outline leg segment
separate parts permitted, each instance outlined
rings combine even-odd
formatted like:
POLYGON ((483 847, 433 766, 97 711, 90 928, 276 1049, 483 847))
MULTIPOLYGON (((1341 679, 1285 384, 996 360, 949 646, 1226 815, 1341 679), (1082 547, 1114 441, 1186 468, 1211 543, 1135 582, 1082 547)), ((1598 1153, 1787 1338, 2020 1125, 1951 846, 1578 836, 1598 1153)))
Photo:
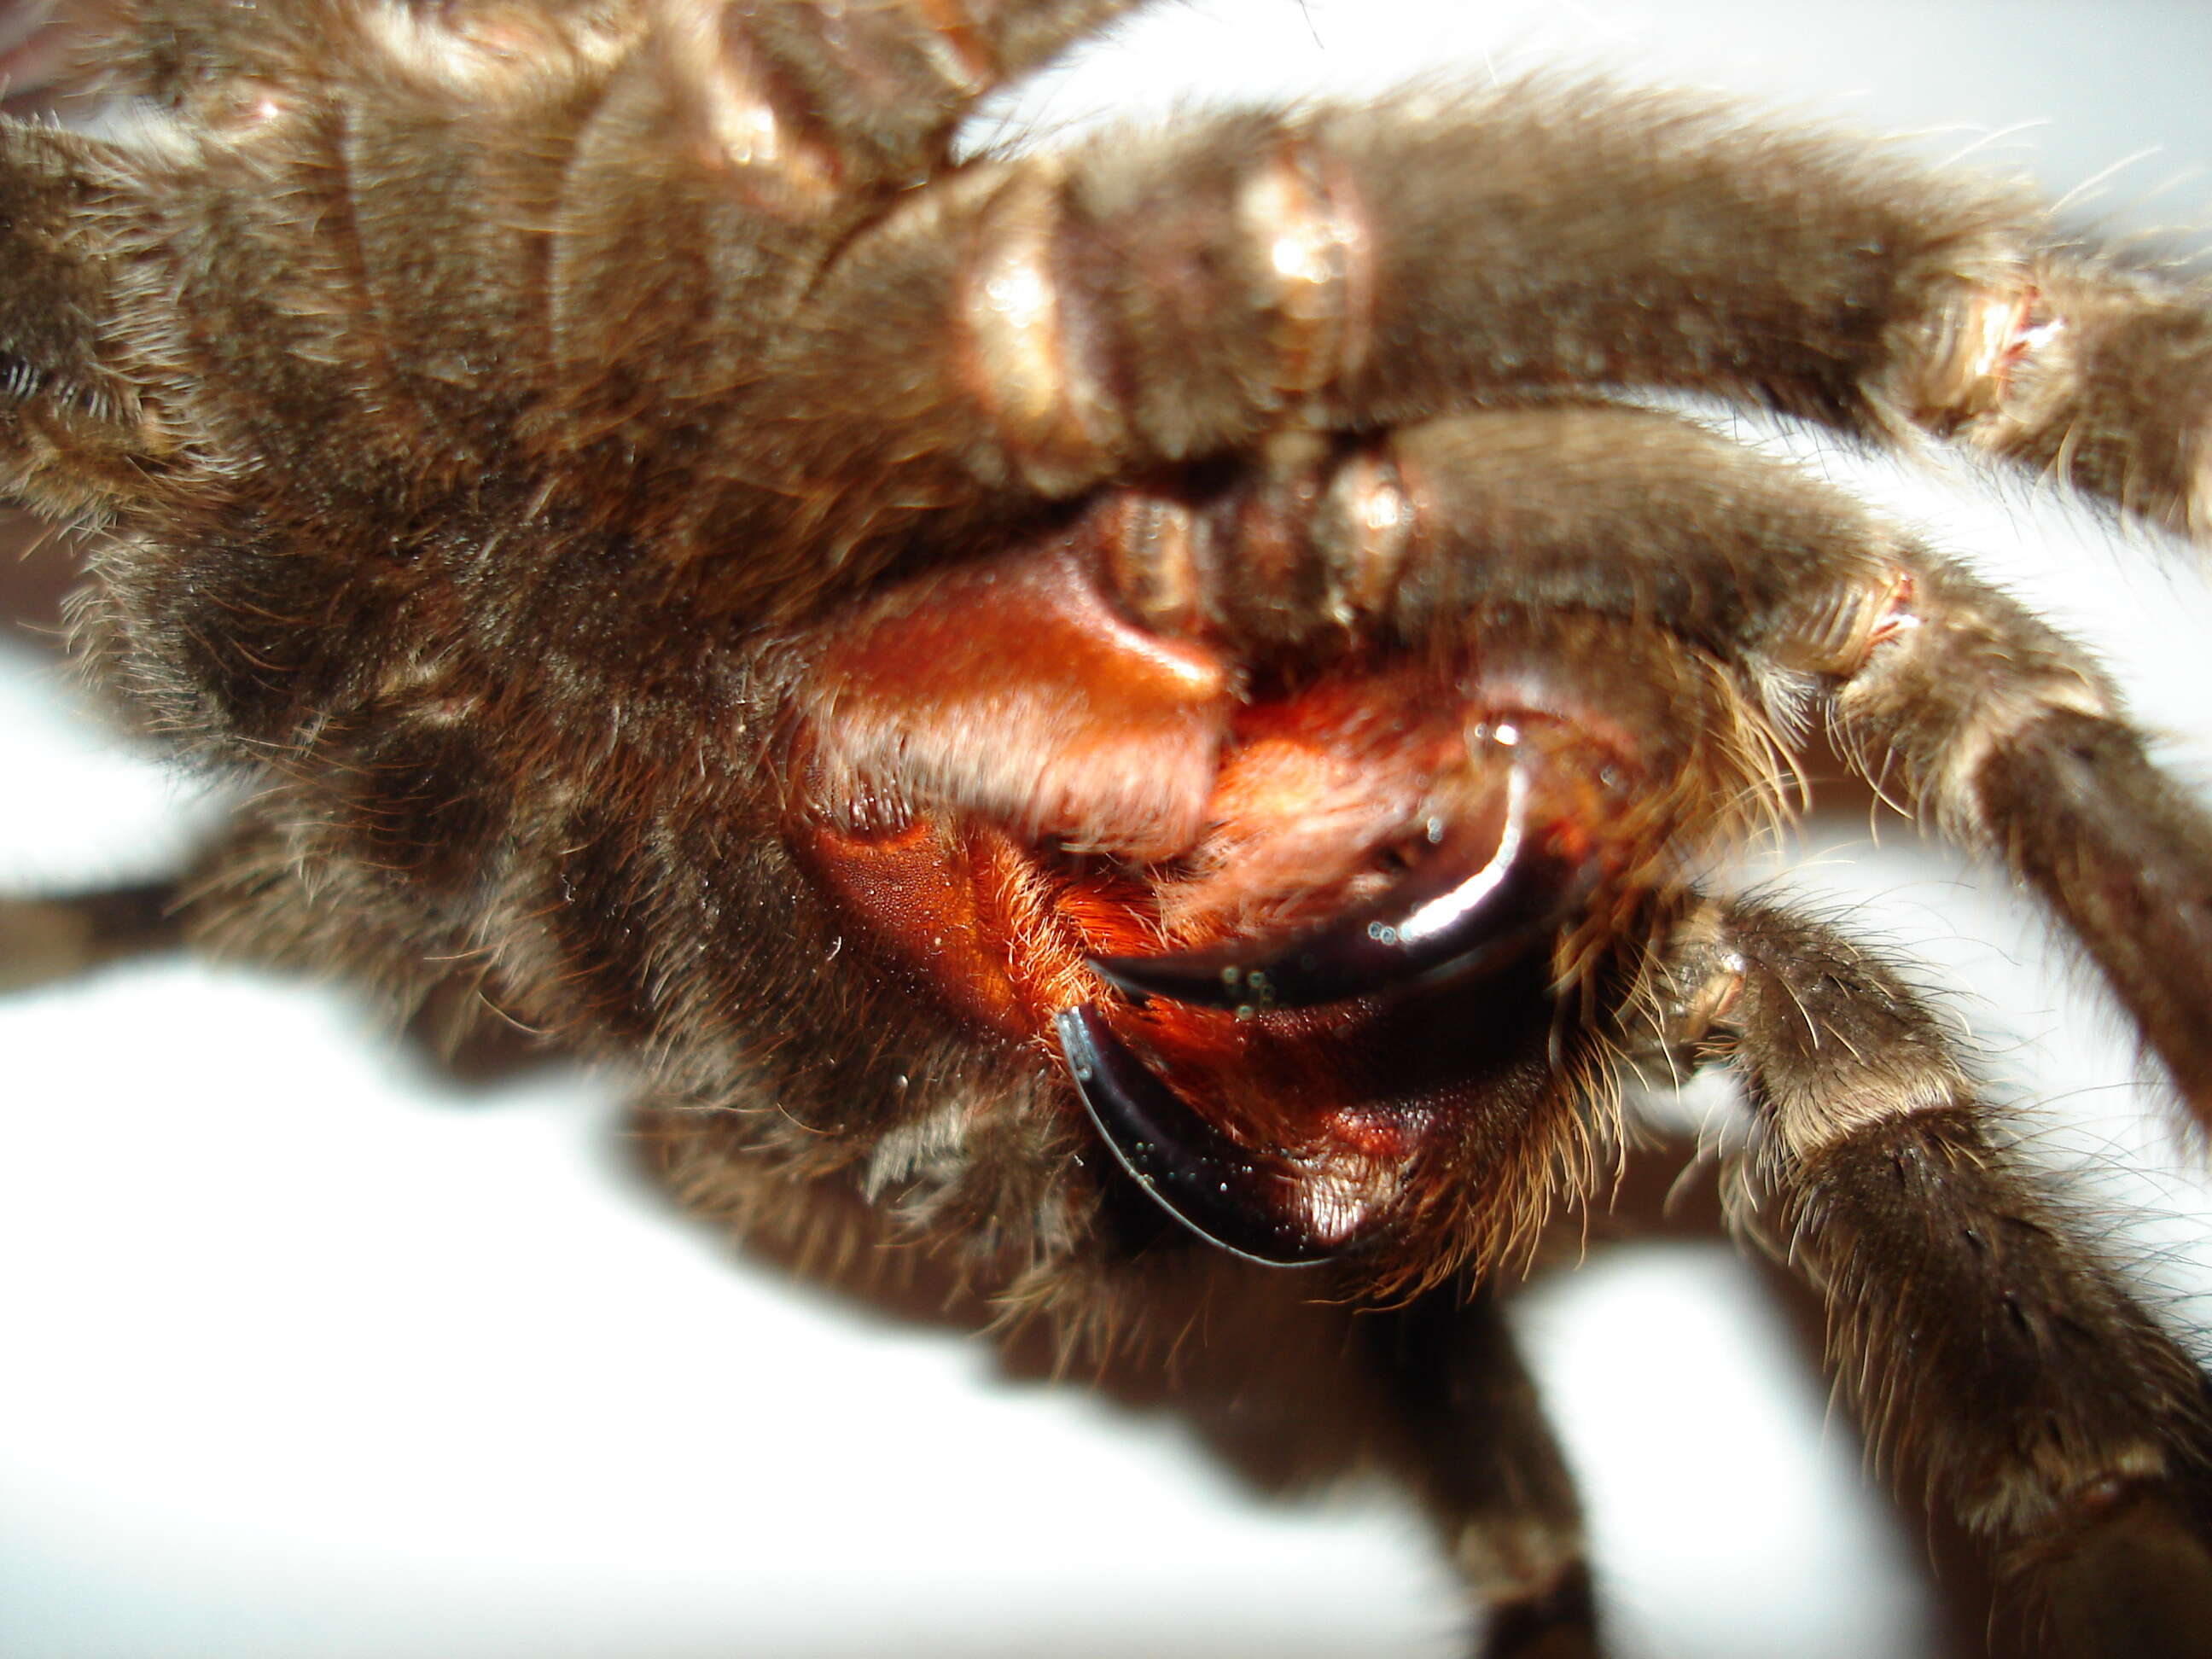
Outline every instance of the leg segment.
POLYGON ((1488 1613, 1482 1659, 1593 1659, 1601 1651, 1577 1493, 1493 1293, 1454 1282, 1425 1293, 1404 1306, 1365 1316, 1358 1325, 1410 1444, 1405 1475, 1428 1507, 1456 1567, 1488 1613))
POLYGON ((75 133, 0 120, 0 488, 56 516, 75 512, 98 496, 101 486, 129 479, 153 461, 160 445, 142 420, 135 391, 115 368, 108 343, 97 337, 94 321, 112 309, 112 273, 83 241, 77 223, 96 194, 106 163, 105 146, 75 133))
POLYGON ((2212 826, 2201 806, 2152 764, 2113 691, 2087 653, 2019 605, 1960 569, 1923 556, 1905 568, 1911 587, 1896 597, 1886 635, 1834 691, 1829 714, 1843 749, 1881 787, 1966 843, 1996 855, 2072 929, 2173 1075, 2201 1121, 2212 1122, 2212 826))
POLYGON ((395 883, 315 841, 313 824, 287 828, 285 811, 270 810, 281 792, 273 790, 248 804, 179 872, 149 881, 53 896, 0 895, 0 995, 61 982, 137 957, 185 951, 228 963, 323 975, 346 975, 357 987, 373 991, 410 1033, 461 1077, 488 1077, 512 1070, 536 1048, 520 1026, 500 1013, 505 1002, 485 954, 457 930, 441 941, 395 883))
POLYGON ((715 113, 741 100, 733 112, 767 112, 798 142, 822 145, 842 177, 854 182, 896 183, 945 167, 952 130, 977 99, 1038 67, 1137 4, 1137 0, 918 0, 857 9, 825 0, 777 0, 776 4, 699 5, 662 0, 648 7, 663 40, 661 68, 682 79, 696 79, 702 108, 715 113))
POLYGON ((2049 1182, 2011 1152, 1929 1010, 1884 964, 1829 930, 1759 905, 1735 902, 1697 908, 1671 939, 1662 975, 1663 1025, 1676 1053, 1734 1060, 1757 1115, 1759 1136, 1747 1163, 1742 1224, 1765 1236, 1827 1296, 1834 1361, 1881 1449, 1922 1471, 1929 1488, 1992 1547, 2041 1616, 2051 1651, 2077 1658, 2199 1655, 2212 1620, 2212 1429, 2204 1378, 2133 1299, 2049 1182))
POLYGON ((0 992, 14 992, 74 977, 131 957, 174 949, 183 939, 178 884, 172 881, 156 881, 49 898, 0 898, 0 992))

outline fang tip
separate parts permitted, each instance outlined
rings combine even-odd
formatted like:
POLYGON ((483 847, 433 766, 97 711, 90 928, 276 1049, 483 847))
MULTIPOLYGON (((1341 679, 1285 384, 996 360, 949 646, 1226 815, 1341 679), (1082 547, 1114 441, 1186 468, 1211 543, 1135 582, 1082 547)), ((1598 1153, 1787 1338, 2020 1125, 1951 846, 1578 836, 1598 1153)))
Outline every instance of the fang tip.
POLYGON ((1102 1139, 1136 1183, 1182 1224, 1210 1243, 1248 1259, 1270 1266, 1309 1266, 1340 1255, 1343 1243, 1316 1238, 1293 1218, 1298 1176, 1289 1167, 1269 1169, 1270 1158, 1239 1147, 1206 1121, 1110 1030, 1095 1007, 1083 1004, 1060 1012, 1055 1021, 1061 1048, 1084 1103, 1102 1139))

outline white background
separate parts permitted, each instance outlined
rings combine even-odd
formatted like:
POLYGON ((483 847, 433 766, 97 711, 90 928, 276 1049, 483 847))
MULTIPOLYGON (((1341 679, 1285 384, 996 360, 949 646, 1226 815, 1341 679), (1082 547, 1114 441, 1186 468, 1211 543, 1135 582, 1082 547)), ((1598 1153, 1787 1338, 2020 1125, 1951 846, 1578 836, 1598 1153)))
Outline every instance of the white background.
MULTIPOLYGON (((1453 1654, 1461 1615, 1411 1514, 1373 1492, 1308 1507, 1255 1506, 1196 1455, 1174 1422, 996 1378, 988 1350, 794 1293, 668 1216, 623 1173, 614 1104, 593 1083, 555 1070, 484 1091, 441 1083, 338 994, 163 964, 0 1008, 0 1653, 46 1659, 398 1656, 691 1656, 1453 1654)), ((2057 192, 2109 175, 2084 210, 2125 225, 2194 223, 2211 194, 2211 10, 2166 3, 1422 5, 1395 0, 1297 6, 1259 1, 1173 8, 1029 101, 1024 119, 1056 124, 1119 102, 1328 85, 1373 88, 1431 69, 1480 78, 1539 61, 1595 64, 1628 81, 1737 87, 1800 115, 1918 132, 1927 154, 2036 173, 2057 192)), ((1522 1314, 1591 1498, 1600 1563, 1623 1659, 1916 1659, 1938 1651, 1918 1536, 1861 1486, 1858 1445, 1759 1275, 1716 1243, 1595 1250, 1582 1273, 1535 1285, 1522 1314)), ((2125 1188, 2170 1308, 2186 1319, 2211 1224, 2147 1072, 2084 977, 2044 960, 2033 919, 1907 828, 1844 813, 1808 828, 1790 882, 1938 964, 2001 1079, 2038 1103, 2042 1144, 2125 1188)), ((1927 471, 1822 458, 1999 572, 2126 665, 2136 706, 2192 779, 2212 757, 2212 609, 2183 560, 2069 516, 2024 485, 1964 489, 1927 471)), ((33 651, 0 655, 0 874, 14 884, 153 869, 177 843, 185 794, 159 770, 104 742, 33 651)))

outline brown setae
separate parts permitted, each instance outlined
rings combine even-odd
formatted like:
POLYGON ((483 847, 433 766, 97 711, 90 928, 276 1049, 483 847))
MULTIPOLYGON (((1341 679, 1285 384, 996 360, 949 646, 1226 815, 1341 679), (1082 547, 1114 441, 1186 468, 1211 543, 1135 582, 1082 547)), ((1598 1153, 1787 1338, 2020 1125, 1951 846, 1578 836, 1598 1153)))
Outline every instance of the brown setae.
POLYGON ((1622 1091, 1725 1063, 1748 1092, 1755 1132, 1732 1173, 1740 1217, 1827 1298, 1837 1365, 1878 1441, 1974 1534, 2053 1656, 2202 1656, 2212 1630, 2212 1428, 2203 1377, 2052 1182, 2018 1152, 1954 1036, 1878 952, 1711 872, 1789 806, 1800 757, 1825 740, 1888 799, 2007 867, 2079 938, 2198 1121, 2212 1127, 2212 820, 2156 769, 2098 664, 2027 609, 1845 495, 1638 396, 1700 392, 1878 445, 1948 441, 2184 538, 2212 538, 2212 308, 2202 295, 2053 238, 2034 199, 1706 102, 1525 83, 1194 118, 1044 151, 954 152, 976 102, 1113 22, 1126 0, 124 0, 77 57, 100 74, 68 121, 0 124, 0 487, 37 514, 93 532, 74 645, 138 726, 250 787, 231 824, 170 883, 0 903, 0 983, 34 983, 169 945, 343 975, 460 1039, 495 1021, 626 1070, 657 1170, 686 1206, 790 1255, 916 1258, 1005 1325, 1043 1328, 1077 1369, 1110 1352, 1160 1365, 1219 1309, 1297 1305, 1280 1388, 1332 1369, 1345 1438, 1416 1492, 1460 1569, 1492 1659, 1602 1653, 1575 1498, 1495 1308, 1549 1218, 1596 1194, 1623 1139, 1622 1091))

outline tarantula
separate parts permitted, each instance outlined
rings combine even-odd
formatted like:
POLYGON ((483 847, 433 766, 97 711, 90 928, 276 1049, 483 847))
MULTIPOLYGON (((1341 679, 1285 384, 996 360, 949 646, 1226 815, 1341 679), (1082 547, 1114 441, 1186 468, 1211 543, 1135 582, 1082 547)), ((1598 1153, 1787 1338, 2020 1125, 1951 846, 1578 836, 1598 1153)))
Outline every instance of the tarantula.
POLYGON ((1209 1329, 1237 1396, 1395 1471, 1426 1504, 1498 1656, 1600 1652, 1574 1496, 1487 1288, 1619 1141, 1619 1087, 1729 1061, 1753 1107, 1739 1213, 1826 1295, 1840 1369, 1878 1437, 1982 1536, 2062 1654, 2202 1653, 2212 1611, 2212 1437, 2202 1378, 1996 1123, 1953 1040, 1896 969, 1826 925, 1711 888, 1713 859, 1783 808, 1794 757, 1820 731, 1888 797, 2001 860, 2080 938, 2202 1120, 2212 1123, 2212 822, 2154 769, 2094 662, 2022 607, 1844 496, 1628 393, 1708 392, 1876 442, 1941 437, 2201 539, 2212 317, 2200 298, 2048 240, 2033 200, 1696 102, 1519 87, 1208 118, 1047 154, 951 158, 963 115, 1127 9, 1121 0, 709 4, 703 0, 307 0, 264 13, 198 0, 139 0, 95 52, 113 101, 85 125, 0 128, 0 482, 42 514, 98 529, 76 644, 143 726, 253 787, 229 829, 174 881, 0 908, 0 973, 26 983, 168 944, 343 972, 460 1036, 490 1018, 634 1069, 657 1163, 685 1204, 792 1254, 921 1264, 994 1315, 1141 1360, 1209 1329))

